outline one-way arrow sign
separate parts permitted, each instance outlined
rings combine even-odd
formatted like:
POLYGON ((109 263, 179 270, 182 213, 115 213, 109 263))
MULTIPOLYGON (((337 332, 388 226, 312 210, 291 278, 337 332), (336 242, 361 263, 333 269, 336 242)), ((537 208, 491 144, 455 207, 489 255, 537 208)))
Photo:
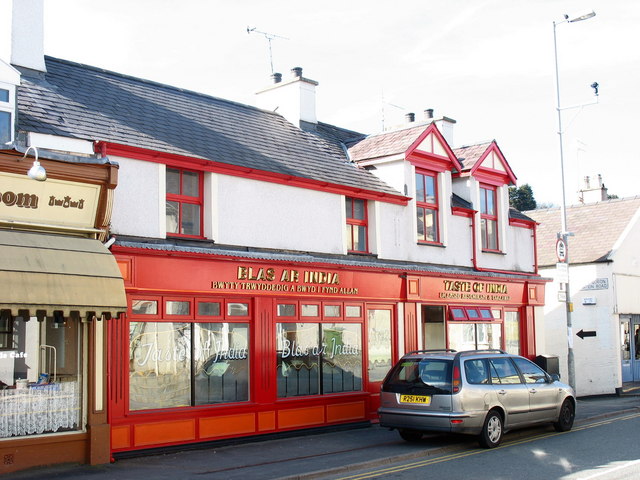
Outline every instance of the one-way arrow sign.
POLYGON ((576 335, 582 339, 583 339, 586 337, 595 337, 596 335, 596 331, 584 331, 581 329, 576 335))

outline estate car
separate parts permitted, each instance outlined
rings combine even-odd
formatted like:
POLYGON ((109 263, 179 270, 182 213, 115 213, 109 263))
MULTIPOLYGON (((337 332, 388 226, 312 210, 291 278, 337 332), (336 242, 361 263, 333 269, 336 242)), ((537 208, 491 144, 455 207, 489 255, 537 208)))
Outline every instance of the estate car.
POLYGON ((427 432, 445 432, 477 435, 482 446, 492 448, 499 445, 505 432, 512 429, 547 422, 552 423, 557 431, 569 431, 573 426, 576 402, 573 389, 559 381, 559 375, 551 375, 526 358, 499 350, 478 350, 457 352, 453 350, 420 350, 405 354, 389 372, 381 386, 380 426, 398 430, 401 437, 408 441, 417 441, 427 432))

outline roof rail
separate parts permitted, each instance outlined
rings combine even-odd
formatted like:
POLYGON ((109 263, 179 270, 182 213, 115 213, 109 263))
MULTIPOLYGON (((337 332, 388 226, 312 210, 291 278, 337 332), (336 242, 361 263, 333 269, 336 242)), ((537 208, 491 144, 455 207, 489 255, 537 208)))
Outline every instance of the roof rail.
POLYGON ((458 350, 450 349, 428 349, 424 350, 414 350, 406 353, 403 355, 407 355, 421 353, 428 353, 445 352, 443 353, 451 352, 456 353, 457 351, 458 350))
POLYGON ((505 354, 509 353, 505 351, 500 349, 481 349, 477 350, 469 350, 458 352, 456 356, 459 357, 461 356, 472 355, 491 353, 505 354))

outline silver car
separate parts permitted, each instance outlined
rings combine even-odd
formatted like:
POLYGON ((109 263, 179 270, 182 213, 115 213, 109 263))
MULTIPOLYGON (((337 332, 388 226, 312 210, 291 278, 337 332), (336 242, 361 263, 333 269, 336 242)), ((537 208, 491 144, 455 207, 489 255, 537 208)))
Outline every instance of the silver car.
POLYGON ((420 350, 404 355, 385 378, 381 390, 381 406, 378 412, 381 426, 398 430, 402 438, 408 441, 417 441, 422 438, 424 432, 445 432, 477 435, 482 446, 492 448, 499 445, 505 432, 512 429, 547 422, 552 423, 557 431, 569 431, 573 426, 576 405, 575 394, 572 388, 560 382, 558 375, 550 375, 528 359, 499 350, 481 350, 457 352, 452 350, 420 350))

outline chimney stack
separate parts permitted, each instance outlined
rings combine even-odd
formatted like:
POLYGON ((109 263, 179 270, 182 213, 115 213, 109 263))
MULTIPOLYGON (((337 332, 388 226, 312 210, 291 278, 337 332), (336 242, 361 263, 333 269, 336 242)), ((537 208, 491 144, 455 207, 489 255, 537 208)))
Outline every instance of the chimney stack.
POLYGON ((405 114, 405 119, 407 123, 413 123, 415 120, 415 113, 410 112, 405 114))
POLYGON ((434 109, 430 108, 424 110, 424 119, 427 120, 432 120, 433 118, 434 109))
MULTIPOLYGON (((4 7, 0 14, 4 16, 10 13, 10 19, 11 25, 8 31, 2 32, 5 37, 4 41, 9 41, 10 47, 10 64, 45 72, 46 70, 44 59, 44 7, 43 0, 6 0, 2 3, 8 6, 11 12, 6 12, 4 7)), ((6 19, 4 23, 9 23, 6 19)))
POLYGON ((271 76, 272 82, 275 84, 280 83, 282 80, 282 74, 280 73, 273 73, 271 76))

